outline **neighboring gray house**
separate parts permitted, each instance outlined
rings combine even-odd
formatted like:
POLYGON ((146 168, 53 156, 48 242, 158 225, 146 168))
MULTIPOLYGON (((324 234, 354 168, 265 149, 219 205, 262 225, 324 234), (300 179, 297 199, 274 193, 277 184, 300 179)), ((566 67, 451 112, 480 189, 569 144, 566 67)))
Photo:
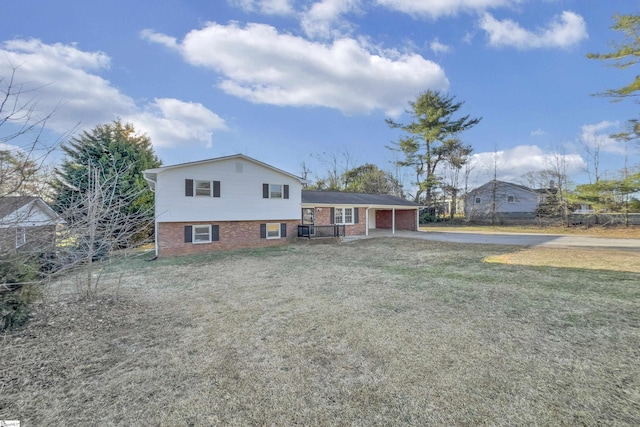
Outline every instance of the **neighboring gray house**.
POLYGON ((541 195, 539 191, 531 189, 525 186, 497 180, 493 180, 469 192, 465 202, 465 215, 467 219, 484 221, 523 220, 535 219, 536 215, 536 210, 540 202, 541 195))

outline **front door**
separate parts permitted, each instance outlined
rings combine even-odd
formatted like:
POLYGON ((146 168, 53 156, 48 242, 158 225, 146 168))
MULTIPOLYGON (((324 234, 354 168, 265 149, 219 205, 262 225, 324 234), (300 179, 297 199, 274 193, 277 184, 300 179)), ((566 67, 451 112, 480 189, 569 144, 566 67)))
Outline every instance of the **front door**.
POLYGON ((309 225, 310 227, 310 233, 312 236, 315 235, 315 231, 313 226, 315 221, 315 209, 313 208, 303 208, 302 211, 302 224, 305 225, 309 225))

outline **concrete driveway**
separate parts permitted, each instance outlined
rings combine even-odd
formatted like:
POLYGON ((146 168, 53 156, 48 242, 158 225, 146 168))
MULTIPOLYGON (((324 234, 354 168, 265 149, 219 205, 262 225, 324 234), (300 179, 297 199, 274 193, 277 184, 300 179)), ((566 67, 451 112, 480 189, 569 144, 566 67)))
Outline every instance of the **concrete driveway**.
MULTIPOLYGON (((622 239, 602 238, 568 235, 541 234, 527 233, 481 233, 453 231, 396 231, 395 237, 415 238, 428 240, 459 243, 496 244, 503 245, 514 245, 531 247, 535 246, 554 247, 606 248, 611 249, 640 251, 640 239, 622 239)), ((388 230, 383 234, 376 230, 370 230, 370 238, 384 235, 392 236, 388 230)))

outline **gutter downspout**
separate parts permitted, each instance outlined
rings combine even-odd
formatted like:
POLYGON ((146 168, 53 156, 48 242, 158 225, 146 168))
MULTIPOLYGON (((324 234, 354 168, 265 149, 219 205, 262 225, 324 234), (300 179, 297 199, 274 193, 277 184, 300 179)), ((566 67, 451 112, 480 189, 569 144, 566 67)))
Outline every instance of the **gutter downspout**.
MULTIPOLYGON (((154 237, 155 257, 158 258, 158 232, 157 209, 157 198, 154 194, 154 237)), ((150 190, 154 193, 156 193, 155 189, 158 181, 155 181, 149 177, 143 172, 143 177, 149 184, 150 190)))

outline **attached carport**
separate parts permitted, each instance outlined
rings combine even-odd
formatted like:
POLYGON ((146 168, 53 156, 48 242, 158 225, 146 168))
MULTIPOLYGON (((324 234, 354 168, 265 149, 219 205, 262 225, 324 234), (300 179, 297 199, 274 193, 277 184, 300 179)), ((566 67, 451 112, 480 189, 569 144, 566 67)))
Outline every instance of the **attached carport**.
POLYGON ((419 211, 420 205, 393 195, 386 195, 308 190, 302 190, 302 202, 303 212, 306 208, 308 214, 313 208, 314 216, 314 224, 320 226, 331 224, 334 218, 326 212, 333 212, 337 209, 353 209, 354 223, 347 223, 348 230, 347 234, 354 235, 369 235, 369 229, 376 229, 391 230, 392 235, 398 230, 418 231, 419 227, 419 211))

